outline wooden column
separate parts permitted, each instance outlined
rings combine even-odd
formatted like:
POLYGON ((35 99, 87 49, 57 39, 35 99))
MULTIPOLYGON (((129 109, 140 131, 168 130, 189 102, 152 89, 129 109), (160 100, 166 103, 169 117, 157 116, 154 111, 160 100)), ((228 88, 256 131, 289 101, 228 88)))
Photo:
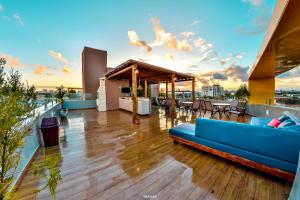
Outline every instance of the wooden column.
POLYGON ((168 97, 168 82, 166 82, 166 100, 168 97))
POLYGON ((148 94, 148 87, 147 80, 145 80, 144 83, 144 97, 147 98, 148 94))
POLYGON ((175 113, 175 74, 172 74, 171 80, 172 86, 172 93, 171 97, 172 95, 171 102, 171 107, 172 117, 175 113))
POLYGON ((192 82, 192 100, 194 103, 195 99, 195 79, 193 79, 192 82))
POLYGON ((137 65, 133 65, 132 68, 132 109, 133 107, 132 113, 133 123, 138 123, 137 116, 137 65))

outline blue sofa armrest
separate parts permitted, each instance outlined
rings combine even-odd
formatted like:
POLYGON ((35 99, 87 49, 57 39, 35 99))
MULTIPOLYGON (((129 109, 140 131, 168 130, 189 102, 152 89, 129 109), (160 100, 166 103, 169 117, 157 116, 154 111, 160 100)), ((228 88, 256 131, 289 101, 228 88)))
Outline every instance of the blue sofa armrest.
POLYGON ((196 121, 196 129, 195 133, 196 137, 202 138, 230 146, 247 151, 267 156, 276 159, 292 163, 297 163, 298 159, 298 155, 300 147, 300 133, 292 131, 288 131, 281 129, 277 129, 268 127, 245 124, 233 122, 227 122, 218 120, 214 120, 198 118, 196 121))

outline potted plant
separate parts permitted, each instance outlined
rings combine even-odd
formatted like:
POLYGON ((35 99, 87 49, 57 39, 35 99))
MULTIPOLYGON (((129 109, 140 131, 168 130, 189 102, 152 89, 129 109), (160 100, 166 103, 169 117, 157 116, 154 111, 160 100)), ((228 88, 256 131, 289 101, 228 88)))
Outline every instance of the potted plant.
POLYGON ((67 116, 68 110, 66 109, 64 109, 64 97, 67 92, 66 91, 65 89, 64 91, 64 86, 60 85, 62 86, 56 88, 57 90, 55 96, 60 104, 61 108, 58 111, 59 116, 63 119, 65 119, 67 116))

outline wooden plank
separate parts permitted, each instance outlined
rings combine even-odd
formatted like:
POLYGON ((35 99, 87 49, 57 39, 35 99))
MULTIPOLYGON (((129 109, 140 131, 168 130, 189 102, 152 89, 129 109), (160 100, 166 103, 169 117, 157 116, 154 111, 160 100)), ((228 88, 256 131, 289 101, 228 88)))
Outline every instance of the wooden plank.
MULTIPOLYGON (((59 146, 39 149, 33 161, 34 165, 40 163, 48 156, 62 155, 63 159, 60 165, 63 179, 57 187, 57 199, 89 199, 93 200, 102 199, 123 199, 121 200, 140 198, 139 194, 147 195, 149 191, 155 193, 158 199, 194 199, 214 197, 220 197, 219 199, 247 199, 262 198, 261 193, 256 185, 257 181, 265 178, 269 195, 265 196, 271 200, 287 199, 292 185, 285 181, 236 164, 207 153, 185 145, 173 145, 167 133, 167 128, 171 127, 169 115, 162 115, 163 108, 154 107, 155 111, 152 115, 142 118, 140 126, 132 125, 131 113, 122 111, 99 112, 95 109, 69 111, 70 120, 66 124, 62 123, 60 128, 68 137, 59 146), (228 183, 225 178, 229 168, 234 170, 228 183), (183 173, 178 172, 182 166, 186 169, 183 173), (227 186, 223 194, 220 193, 227 182, 227 186), (174 180, 165 182, 170 177, 174 177, 174 180), (276 183, 276 188, 271 184, 276 183)), ((46 184, 45 179, 35 176, 29 166, 28 173, 26 173, 17 190, 17 199, 24 200, 41 199, 51 199, 50 191, 44 190, 39 193, 34 192, 46 184)), ((188 117, 187 122, 192 122, 192 117, 188 117)), ((176 120, 183 120, 180 115, 176 120)))
POLYGON ((137 114, 137 67, 138 66, 134 65, 132 67, 132 104, 133 104, 132 106, 133 110, 132 115, 133 123, 138 123, 137 114))
POLYGON ((270 174, 279 177, 288 181, 293 182, 294 178, 295 178, 295 174, 288 172, 275 168, 269 166, 250 160, 231 154, 214 149, 203 145, 186 140, 175 136, 170 135, 171 138, 176 141, 187 144, 196 148, 207 152, 218 156, 244 165, 270 174))
POLYGON ((144 80, 144 97, 147 98, 148 96, 148 87, 147 80, 144 80))
POLYGON ((172 97, 171 102, 171 107, 172 117, 175 113, 175 74, 172 74, 172 81, 171 79, 172 83, 172 96, 171 99, 172 97))
POLYGON ((166 82, 165 84, 166 90, 165 88, 166 91, 166 95, 165 93, 166 97, 167 100, 168 96, 168 82, 166 82))

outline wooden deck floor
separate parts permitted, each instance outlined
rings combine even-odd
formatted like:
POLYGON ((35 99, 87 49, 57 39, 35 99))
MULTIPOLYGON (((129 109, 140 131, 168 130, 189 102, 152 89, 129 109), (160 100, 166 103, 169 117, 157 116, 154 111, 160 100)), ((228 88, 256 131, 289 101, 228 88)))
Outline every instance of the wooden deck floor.
MULTIPOLYGON (((60 166, 63 178, 57 189, 57 199, 118 199, 122 200, 133 199, 176 199, 180 200, 187 199, 235 199, 239 200, 250 199, 262 199, 266 200, 287 199, 291 185, 281 180, 262 173, 200 151, 181 144, 174 144, 169 138, 167 132, 172 125, 195 120, 195 116, 182 114, 173 121, 161 108, 149 117, 142 117, 140 125, 133 125, 130 113, 123 111, 99 112, 91 108, 90 110, 78 110, 69 112, 68 121, 62 123, 61 134, 66 134, 59 147, 51 147, 46 149, 40 148, 33 162, 39 162, 44 159, 44 155, 54 155, 61 154, 63 159, 60 166)), ((38 194, 32 193, 46 182, 36 177, 29 171, 21 182, 18 191, 19 199, 51 199, 49 192, 45 190, 38 194)))

